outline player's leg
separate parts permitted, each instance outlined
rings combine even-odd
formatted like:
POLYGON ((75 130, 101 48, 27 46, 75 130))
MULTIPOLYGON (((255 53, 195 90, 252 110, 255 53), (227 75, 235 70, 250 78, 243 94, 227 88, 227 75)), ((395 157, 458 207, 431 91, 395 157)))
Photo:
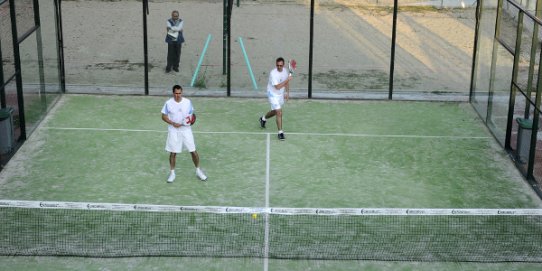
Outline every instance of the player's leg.
POLYGON ((283 130, 282 119, 283 121, 282 115, 283 117, 282 107, 284 103, 284 96, 281 95, 278 99, 279 106, 277 106, 276 113, 276 120, 278 132, 278 136, 277 134, 279 140, 285 140, 285 136, 283 130))
POLYGON ((169 158, 170 168, 170 172, 167 181, 168 183, 172 183, 175 179, 176 178, 175 173, 176 155, 176 154, 177 153, 171 152, 169 158))
POLYGON ((170 172, 167 181, 170 183, 174 181, 175 178, 176 154, 182 152, 182 142, 180 137, 177 131, 168 130, 168 137, 167 137, 165 150, 170 153, 169 158, 170 168, 170 172))
POLYGON ((263 116, 259 119, 261 127, 261 128, 265 128, 265 125, 268 118, 271 118, 275 116, 276 114, 276 109, 280 109, 280 101, 277 96, 270 94, 268 94, 268 100, 270 104, 271 108, 271 110, 269 111, 263 116))
POLYGON ((193 163, 196 168, 199 168, 199 156, 197 152, 198 151, 192 151, 194 152, 190 152, 193 163))
POLYGON ((176 160, 176 153, 171 152, 169 157, 170 169, 170 170, 174 171, 175 170, 176 160))
POLYGON ((282 109, 277 109, 276 111, 275 109, 276 121, 278 131, 282 131, 282 109))
POLYGON ((196 175, 200 180, 205 181, 207 180, 207 177, 200 168, 199 163, 199 154, 197 153, 193 135, 193 134, 190 128, 185 131, 183 131, 183 143, 186 148, 190 153, 192 158, 193 163, 196 168, 196 175))
POLYGON ((266 119, 274 117, 277 113, 276 110, 272 110, 268 111, 265 115, 265 117, 266 119))
POLYGON ((206 181, 207 179, 207 177, 201 169, 200 170, 199 163, 199 153, 198 155, 197 151, 193 151, 192 153, 191 151, 192 160, 196 168, 196 176, 202 181, 206 181))
POLYGON ((276 114, 276 110, 270 110, 263 116, 259 118, 261 128, 265 128, 265 127, 267 120, 268 119, 274 117, 276 114))

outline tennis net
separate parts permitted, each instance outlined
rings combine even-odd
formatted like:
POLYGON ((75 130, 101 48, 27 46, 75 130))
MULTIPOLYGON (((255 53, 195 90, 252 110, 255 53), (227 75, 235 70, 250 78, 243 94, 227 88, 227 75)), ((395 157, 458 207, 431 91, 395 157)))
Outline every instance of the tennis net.
POLYGON ((327 209, 305 208, 267 208, 180 206, 159 205, 23 201, 0 200, 0 255, 77 256, 100 257, 168 256, 247 257, 294 259, 425 261, 525 262, 542 262, 542 209, 327 209))

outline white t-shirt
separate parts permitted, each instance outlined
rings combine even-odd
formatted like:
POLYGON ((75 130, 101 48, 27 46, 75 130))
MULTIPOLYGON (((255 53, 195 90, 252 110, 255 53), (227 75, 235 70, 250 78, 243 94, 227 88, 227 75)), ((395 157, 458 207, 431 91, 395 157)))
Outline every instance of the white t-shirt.
MULTIPOLYGON (((193 112, 194 114, 194 109, 190 100, 186 98, 182 98, 180 102, 176 102, 174 98, 169 98, 164 105, 160 113, 167 115, 169 119, 173 122, 182 124, 181 128, 190 128, 189 120, 191 119, 193 112)), ((177 129, 171 125, 168 125, 168 129, 177 129)))
POLYGON ((275 69, 271 70, 268 83, 267 88, 268 95, 280 96, 284 95, 285 87, 282 88, 278 90, 274 86, 277 85, 287 80, 289 75, 288 71, 284 68, 280 73, 276 67, 275 69))

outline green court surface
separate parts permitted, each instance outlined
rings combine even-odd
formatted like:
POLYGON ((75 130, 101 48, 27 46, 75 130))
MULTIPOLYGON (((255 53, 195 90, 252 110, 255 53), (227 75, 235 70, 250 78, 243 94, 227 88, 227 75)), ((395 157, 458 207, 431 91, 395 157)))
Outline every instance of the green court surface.
MULTIPOLYGON (((75 270, 116 270, 121 271, 126 270, 141 271, 156 270, 154 271, 171 270, 189 271, 196 270, 220 270, 224 271, 255 270, 263 270, 264 259, 239 258, 188 258, 166 257, 124 258, 106 258, 102 259, 94 258, 62 257, 0 257, 0 270, 29 270, 52 271, 75 270)), ((352 261, 289 260, 269 260, 268 270, 279 271, 304 270, 316 271, 333 270, 352 271, 365 270, 369 271, 390 270, 415 271, 434 271, 438 270, 447 271, 472 270, 483 271, 533 271, 540 270, 540 263, 464 263, 398 262, 352 261)))
MULTIPOLYGON (((202 168, 209 177, 207 183, 197 180, 189 153, 178 154, 176 181, 170 185, 166 183, 169 166, 168 155, 164 149, 167 126, 160 118, 160 110, 167 97, 65 95, 0 174, 0 199, 124 203, 202 206, 342 208, 541 208, 541 201, 522 178, 505 153, 486 130, 469 104, 434 102, 345 101, 289 100, 284 107, 285 142, 277 140, 274 119, 268 121, 266 130, 259 127, 258 118, 269 109, 266 99, 192 98, 198 118, 193 128, 202 168)), ((264 259, 150 258, 132 258, 110 259, 43 257, 0 257, 1 270, 66 270, 70 269, 107 270, 263 270, 264 259)), ((533 270, 536 264, 413 263, 405 262, 272 260, 267 263, 270 270, 533 270)))

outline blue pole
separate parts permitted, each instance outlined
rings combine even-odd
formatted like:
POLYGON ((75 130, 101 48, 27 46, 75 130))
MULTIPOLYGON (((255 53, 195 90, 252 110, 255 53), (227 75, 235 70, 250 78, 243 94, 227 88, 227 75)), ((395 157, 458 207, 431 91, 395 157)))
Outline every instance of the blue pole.
POLYGON ((191 82, 190 86, 193 87, 198 73, 199 73, 199 70, 203 61, 203 59, 209 44, 212 36, 213 35, 209 34, 206 42, 201 54, 195 71, 191 82))
POLYGON ((253 72, 251 68, 250 62, 248 57, 241 37, 239 37, 239 41, 242 51, 244 55, 245 60, 247 67, 248 70, 252 80, 255 91, 256 90, 258 89, 257 85, 253 72))

